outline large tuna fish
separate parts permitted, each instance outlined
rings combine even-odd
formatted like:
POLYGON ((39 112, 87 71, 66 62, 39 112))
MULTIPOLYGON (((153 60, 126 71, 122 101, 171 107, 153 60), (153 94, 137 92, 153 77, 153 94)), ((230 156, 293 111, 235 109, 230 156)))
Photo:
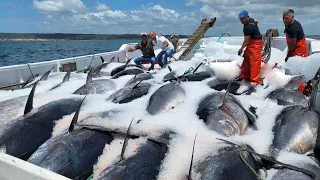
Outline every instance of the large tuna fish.
POLYGON ((111 76, 113 76, 121 71, 125 70, 127 67, 134 67, 142 69, 144 69, 142 65, 130 64, 129 63, 132 59, 131 57, 126 63, 126 64, 120 66, 115 68, 111 71, 111 76))
POLYGON ((102 72, 100 71, 104 68, 105 68, 111 63, 115 60, 115 57, 113 57, 108 61, 110 62, 105 62, 104 58, 101 55, 100 57, 102 62, 103 63, 95 67, 91 70, 91 77, 98 77, 102 76, 106 75, 105 76, 109 74, 102 72))
POLYGON ((318 129, 319 119, 319 114, 315 111, 311 110, 307 107, 297 106, 291 106, 287 107, 276 117, 276 121, 274 126, 272 130, 274 134, 274 138, 271 147, 271 151, 275 150, 274 154, 281 150, 286 150, 290 152, 292 151, 298 153, 303 154, 313 150, 316 141, 318 129))
POLYGON ((149 88, 151 87, 151 84, 147 83, 139 83, 143 81, 140 81, 140 82, 126 86, 116 91, 107 98, 107 101, 110 101, 114 103, 120 103, 118 104, 126 103, 130 102, 145 95, 149 92, 149 88))
POLYGON ((68 115, 76 111, 82 99, 73 98, 60 100, 51 102, 40 107, 36 109, 32 109, 33 107, 33 98, 36 85, 35 83, 29 96, 24 113, 24 115, 17 119, 13 120, 4 127, 4 131, 0 132, 0 147, 1 151, 11 155, 25 160, 43 143, 50 138, 54 126, 54 122, 62 118, 63 116, 68 115))
POLYGON ((88 74, 86 84, 81 87, 74 92, 73 94, 85 95, 86 94, 103 94, 110 90, 112 90, 116 89, 116 85, 115 84, 112 80, 106 79, 104 79, 92 80, 91 71, 88 74))
POLYGON ((22 96, 11 99, 10 99, 0 102, 0 134, 4 129, 5 125, 11 121, 12 120, 17 118, 21 116, 22 115, 17 112, 19 111, 24 107, 28 98, 28 96, 22 96))
MULTIPOLYGON (((250 86, 248 83, 237 81, 232 81, 230 86, 230 90, 229 91, 231 94, 238 95, 244 94, 249 95, 254 92, 256 91, 254 87, 250 86)), ((208 85, 209 87, 218 91, 226 90, 230 81, 222 81, 218 79, 214 79, 210 81, 209 80, 208 85)))
POLYGON ((101 155, 106 144, 108 144, 114 139, 110 133, 97 130, 93 130, 85 128, 82 128, 74 130, 74 125, 77 121, 80 109, 80 105, 73 119, 69 129, 69 133, 67 134, 55 137, 48 140, 42 145, 39 148, 28 160, 28 162, 65 176, 69 178, 86 179, 91 175, 93 170, 93 166, 97 161, 99 156, 101 155))
POLYGON ((272 99, 277 100, 278 105, 300 105, 306 107, 308 106, 308 101, 304 95, 297 91, 283 88, 280 88, 268 94, 267 97, 268 98, 272 99))
POLYGON ((312 180, 316 179, 316 180, 320 179, 320 169, 318 166, 304 163, 300 163, 299 166, 304 169, 309 171, 315 175, 315 178, 311 178, 313 177, 301 171, 291 170, 292 169, 281 168, 277 173, 272 176, 271 180, 312 180))
POLYGON ((159 170, 162 160, 163 160, 168 149, 166 145, 148 140, 143 144, 139 147, 138 152, 134 155, 127 158, 115 164, 108 167, 101 172, 97 179, 100 180, 112 180, 116 179, 129 180, 133 180, 137 179, 142 180, 146 180, 155 179, 159 172, 159 170))
POLYGON ((41 78, 36 78, 32 81, 30 82, 26 82, 28 83, 21 88, 29 88, 31 87, 36 83, 40 81, 45 81, 47 80, 50 73, 53 69, 52 67, 50 70, 49 70, 40 77, 41 78))
POLYGON ((249 119, 253 123, 255 122, 255 118, 248 111, 244 109, 240 102, 231 94, 227 93, 216 92, 209 95, 203 98, 200 103, 197 112, 196 112, 200 119, 204 121, 209 129, 213 130, 218 133, 225 136, 230 136, 238 134, 243 135, 247 128, 249 124, 249 119))
POLYGON ((50 89, 49 91, 51 91, 59 87, 64 83, 69 81, 70 76, 71 72, 69 72, 71 71, 67 72, 63 79, 63 81, 50 89))
POLYGON ((198 177, 203 180, 212 180, 210 179, 219 180, 233 180, 237 179, 242 180, 256 180, 257 178, 255 174, 259 174, 260 165, 252 155, 246 151, 240 151, 233 146, 226 146, 219 149, 217 155, 207 157, 205 160, 195 165, 194 170, 198 177), (246 166, 249 165, 250 167, 246 166), (251 171, 250 166, 252 169, 251 171))
POLYGON ((192 69, 194 68, 189 68, 194 71, 190 72, 189 74, 187 70, 183 75, 176 77, 176 73, 173 71, 172 70, 170 66, 168 66, 170 73, 166 74, 163 80, 164 82, 168 81, 172 81, 171 82, 177 79, 181 80, 182 81, 201 81, 203 80, 211 77, 215 75, 213 74, 215 73, 206 71, 196 72, 203 63, 200 63, 194 70, 192 69))
POLYGON ((138 74, 136 75, 127 82, 126 85, 136 84, 134 83, 139 82, 145 80, 151 79, 154 77, 149 73, 140 73, 142 74, 138 74))
POLYGON ((301 75, 295 75, 297 76, 293 76, 284 87, 285 89, 296 90, 297 90, 300 85, 302 84, 306 84, 307 82, 305 78, 305 76, 301 75))
POLYGON ((172 82, 165 85, 164 85, 155 91, 151 96, 148 104, 147 111, 152 115, 154 115, 167 110, 175 108, 175 107, 184 102, 184 99, 186 95, 185 90, 181 87, 179 82, 172 82))
POLYGON ((129 75, 136 75, 142 73, 144 73, 144 70, 137 68, 128 68, 130 69, 125 69, 117 73, 110 78, 112 79, 116 79, 122 76, 129 75))

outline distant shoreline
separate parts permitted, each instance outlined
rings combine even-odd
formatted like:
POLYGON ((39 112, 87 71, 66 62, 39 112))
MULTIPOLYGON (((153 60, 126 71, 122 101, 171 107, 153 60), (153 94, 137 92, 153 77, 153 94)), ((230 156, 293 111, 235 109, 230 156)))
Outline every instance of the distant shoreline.
MULTIPOLYGON (((0 33, 0 41, 41 41, 62 40, 106 40, 131 39, 138 39, 140 38, 140 34, 68 34, 58 33, 48 34, 28 33, 0 33)), ((181 38, 185 38, 190 36, 182 35, 177 35, 181 38)), ((169 37, 171 35, 164 35, 165 37, 169 37)))

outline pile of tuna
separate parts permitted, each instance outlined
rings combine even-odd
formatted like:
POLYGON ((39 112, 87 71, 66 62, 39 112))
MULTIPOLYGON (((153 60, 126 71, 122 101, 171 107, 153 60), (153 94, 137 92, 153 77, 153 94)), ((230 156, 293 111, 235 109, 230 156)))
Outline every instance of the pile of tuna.
MULTIPOLYGON (((31 94, 2 101, 0 105, 0 151, 24 160, 72 179, 162 179, 170 178, 181 179, 236 179, 240 180, 265 179, 267 174, 263 170, 274 173, 266 178, 275 180, 286 179, 320 179, 320 170, 317 159, 313 153, 315 147, 319 146, 317 139, 319 123, 319 115, 308 101, 314 101, 315 96, 306 97, 297 90, 298 84, 304 81, 303 76, 293 76, 282 86, 273 89, 266 84, 259 89, 248 85, 241 81, 218 79, 210 67, 202 63, 192 71, 181 74, 170 68, 154 72, 145 71, 143 67, 130 64, 119 66, 110 71, 104 71, 110 64, 104 63, 89 71, 85 84, 72 90, 73 94, 66 94, 60 98, 55 91, 73 81, 69 78, 77 73, 66 73, 61 84, 53 84, 48 92, 36 94, 37 87, 50 80, 49 72, 25 87, 31 94), (266 100, 282 108, 274 119, 267 119, 274 124, 270 131, 273 136, 268 152, 261 153, 247 142, 240 139, 246 135, 261 130, 260 119, 262 110, 248 102, 244 105, 240 99, 251 96, 261 90, 270 91, 268 95, 259 99, 262 103, 266 100), (303 156, 310 160, 305 162, 294 165, 283 162, 277 158, 284 151, 303 156), (95 110, 90 104, 89 99, 100 99, 101 103, 109 107, 103 110, 95 110), (68 122, 59 133, 52 133, 60 121, 68 122), (39 106, 34 108, 35 104, 42 96, 48 98, 39 106), (21 108, 25 109, 23 115, 17 114, 21 108), (118 83, 126 79, 126 83, 118 83), (192 88, 200 88, 199 92, 192 88), (155 80, 160 77, 161 81, 155 80)), ((101 105, 95 102, 96 107, 101 105)))

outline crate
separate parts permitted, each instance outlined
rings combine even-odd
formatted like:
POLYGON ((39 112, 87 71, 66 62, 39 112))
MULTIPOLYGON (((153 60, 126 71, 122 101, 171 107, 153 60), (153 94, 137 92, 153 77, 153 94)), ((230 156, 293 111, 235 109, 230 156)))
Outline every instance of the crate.
POLYGON ((68 71, 72 72, 77 71, 77 67, 75 62, 71 63, 62 64, 60 68, 59 68, 61 72, 70 72, 68 71))

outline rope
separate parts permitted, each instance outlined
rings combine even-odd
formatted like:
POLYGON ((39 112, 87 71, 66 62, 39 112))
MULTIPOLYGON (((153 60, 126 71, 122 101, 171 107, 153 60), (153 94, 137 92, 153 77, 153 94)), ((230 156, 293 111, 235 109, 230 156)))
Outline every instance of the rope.
MULTIPOLYGON (((242 147, 242 148, 237 149, 239 153, 240 157, 240 158, 242 161, 251 171, 256 177, 257 179, 262 180, 264 179, 255 171, 255 170, 248 162, 244 157, 243 152, 244 151, 246 150, 246 147, 242 147)), ((264 178, 267 178, 267 172, 265 168, 263 168, 266 173, 266 177, 264 178)))
POLYGON ((29 65, 28 63, 27 65, 31 73, 33 78, 34 78, 34 76, 30 66, 29 65))
POLYGON ((87 180, 91 180, 93 178, 94 174, 92 173, 87 179, 87 180))
POLYGON ((192 67, 189 68, 189 69, 185 71, 183 75, 185 75, 189 73, 193 72, 194 68, 192 67))
POLYGON ((266 34, 263 35, 263 43, 264 41, 262 52, 262 59, 267 62, 268 62, 271 56, 271 38, 273 35, 273 31, 272 29, 268 29, 266 33, 266 34))

